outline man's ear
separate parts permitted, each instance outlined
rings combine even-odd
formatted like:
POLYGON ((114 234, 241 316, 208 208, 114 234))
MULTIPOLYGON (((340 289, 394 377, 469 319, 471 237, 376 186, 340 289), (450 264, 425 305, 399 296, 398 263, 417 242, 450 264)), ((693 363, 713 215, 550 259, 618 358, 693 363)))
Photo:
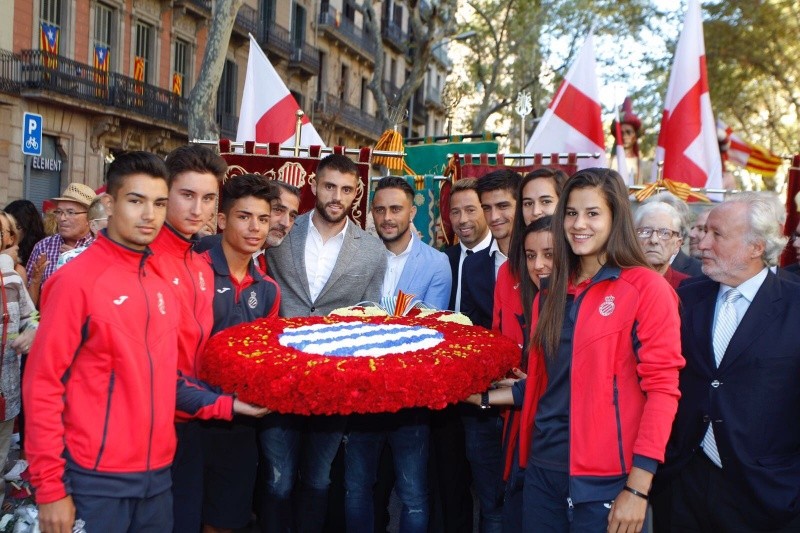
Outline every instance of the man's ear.
POLYGON ((410 212, 411 220, 413 223, 413 219, 415 218, 417 212, 417 208, 416 206, 412 204, 410 212))
POLYGON ((101 199, 101 203, 102 203, 104 207, 106 212, 106 216, 109 217, 113 215, 113 210, 114 198, 109 194, 104 194, 101 199))
POLYGON ((220 230, 224 230, 226 226, 226 221, 227 219, 225 213, 221 212, 220 211, 217 215, 217 225, 219 229, 220 230))

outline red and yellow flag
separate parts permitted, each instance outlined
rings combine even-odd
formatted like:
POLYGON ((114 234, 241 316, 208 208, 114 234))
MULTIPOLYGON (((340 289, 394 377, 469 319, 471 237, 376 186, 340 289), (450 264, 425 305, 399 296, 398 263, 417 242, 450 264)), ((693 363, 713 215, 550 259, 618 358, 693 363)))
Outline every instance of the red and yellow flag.
POLYGON ((40 48, 44 53, 44 65, 48 68, 57 68, 57 57, 59 50, 59 39, 60 29, 56 26, 42 21, 40 31, 40 48))
POLYGON ((172 91, 175 95, 179 96, 183 96, 182 85, 183 75, 175 71, 172 78, 172 91))

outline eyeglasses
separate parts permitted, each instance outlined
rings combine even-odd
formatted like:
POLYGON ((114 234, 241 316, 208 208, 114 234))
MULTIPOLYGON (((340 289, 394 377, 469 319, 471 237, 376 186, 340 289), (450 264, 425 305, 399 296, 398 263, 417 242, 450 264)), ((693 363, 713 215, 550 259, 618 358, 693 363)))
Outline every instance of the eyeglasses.
POLYGON ((654 232, 657 234, 659 239, 664 240, 668 240, 674 236, 681 234, 679 232, 665 228, 656 229, 648 227, 643 227, 641 228, 637 228, 636 231, 637 236, 642 239, 650 239, 654 232))
POLYGON ((80 214, 86 214, 88 211, 76 211, 72 209, 63 210, 57 209, 52 211, 55 217, 60 218, 63 214, 67 218, 73 218, 80 214))

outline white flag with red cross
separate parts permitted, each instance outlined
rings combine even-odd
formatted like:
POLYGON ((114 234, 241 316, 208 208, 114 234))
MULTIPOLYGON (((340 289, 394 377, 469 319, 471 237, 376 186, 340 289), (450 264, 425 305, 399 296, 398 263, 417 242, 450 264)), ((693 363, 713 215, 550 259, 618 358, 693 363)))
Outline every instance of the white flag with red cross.
MULTIPOLYGON (((254 141, 261 143, 277 142, 283 145, 293 144, 296 120, 295 112, 300 108, 297 102, 264 53, 257 41, 250 34, 250 48, 237 132, 237 142, 254 141)), ((301 146, 326 145, 306 116, 302 117, 301 146)))
POLYGON ((575 61, 567 73, 552 101, 542 117, 524 151, 529 154, 538 153, 544 154, 559 153, 600 153, 600 158, 577 159, 578 168, 607 167, 607 159, 605 151, 605 137, 603 129, 593 41, 593 35, 590 34, 581 48, 575 61))
POLYGON ((722 188, 722 168, 716 129, 708 87, 701 9, 698 0, 689 0, 684 24, 675 53, 667 91, 656 153, 656 161, 664 161, 663 178, 686 183, 696 188, 722 188))

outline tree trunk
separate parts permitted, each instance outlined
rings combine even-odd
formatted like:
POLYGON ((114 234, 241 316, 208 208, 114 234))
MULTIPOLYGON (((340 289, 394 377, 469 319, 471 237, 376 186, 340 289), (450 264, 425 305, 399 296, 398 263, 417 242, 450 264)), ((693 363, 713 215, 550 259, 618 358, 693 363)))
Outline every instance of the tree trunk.
POLYGON ((196 139, 219 140, 219 130, 216 119, 217 92, 224 66, 227 51, 236 16, 244 0, 215 0, 202 63, 197 82, 190 93, 189 100, 188 132, 189 140, 196 139))

